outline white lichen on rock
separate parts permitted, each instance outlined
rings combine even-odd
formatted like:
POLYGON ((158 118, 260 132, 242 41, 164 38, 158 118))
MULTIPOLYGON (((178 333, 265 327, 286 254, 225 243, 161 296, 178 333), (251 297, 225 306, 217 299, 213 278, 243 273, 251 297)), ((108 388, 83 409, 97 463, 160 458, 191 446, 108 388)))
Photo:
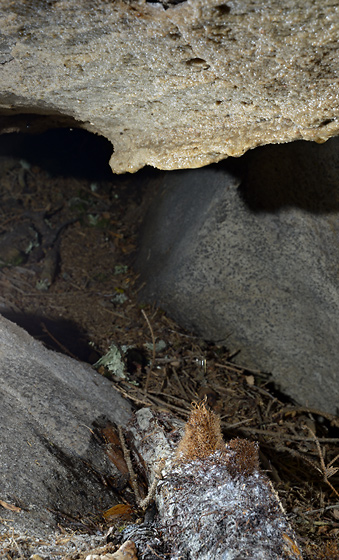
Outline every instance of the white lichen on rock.
POLYGON ((208 560, 212 559, 233 560, 240 557, 258 559, 277 560, 302 558, 294 542, 295 538, 267 479, 258 471, 254 471, 251 475, 230 476, 225 458, 219 451, 207 458, 177 465, 161 484, 159 491, 162 497, 160 515, 166 529, 167 537, 174 547, 172 559, 179 559, 185 553, 189 559, 208 560))
MULTIPOLYGON (((195 406, 185 426, 185 431, 177 450, 167 461, 162 480, 158 484, 156 498, 158 510, 158 525, 161 529, 171 560, 182 558, 190 560, 239 560, 245 558, 249 560, 302 560, 302 555, 296 541, 296 537, 288 521, 280 501, 269 480, 259 469, 258 448, 256 443, 236 438, 225 444, 222 438, 219 418, 202 404, 195 406)), ((163 417, 148 410, 149 422, 146 432, 141 431, 135 444, 151 471, 152 461, 160 457, 156 451, 150 460, 149 452, 153 438, 159 439, 159 434, 164 440, 168 435, 163 428, 163 417), (147 440, 146 455, 144 446, 147 440)))

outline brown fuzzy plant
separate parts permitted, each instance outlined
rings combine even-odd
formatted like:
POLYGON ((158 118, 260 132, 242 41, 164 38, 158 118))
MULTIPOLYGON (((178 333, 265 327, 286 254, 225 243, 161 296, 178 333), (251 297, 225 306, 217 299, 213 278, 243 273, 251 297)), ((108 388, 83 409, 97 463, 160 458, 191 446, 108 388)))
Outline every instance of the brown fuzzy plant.
POLYGON ((247 440, 238 438, 231 440, 225 445, 221 431, 220 418, 212 411, 207 409, 204 401, 193 404, 193 409, 185 426, 185 432, 178 446, 176 454, 176 460, 180 463, 186 463, 197 460, 203 460, 209 457, 219 450, 221 459, 227 463, 227 469, 231 476, 235 477, 241 475, 247 476, 259 469, 258 444, 247 440))
POLYGON ((237 438, 231 440, 226 447, 232 452, 228 455, 227 462, 227 467, 229 472, 232 476, 236 476, 240 474, 247 476, 259 469, 259 463, 258 444, 244 439, 237 438))
POLYGON ((220 418, 213 412, 207 409, 204 401, 199 403, 193 403, 193 409, 185 426, 185 432, 178 446, 176 454, 176 459, 180 462, 185 463, 199 459, 204 459, 211 455, 217 451, 225 451, 225 444, 222 435, 220 425, 220 418))

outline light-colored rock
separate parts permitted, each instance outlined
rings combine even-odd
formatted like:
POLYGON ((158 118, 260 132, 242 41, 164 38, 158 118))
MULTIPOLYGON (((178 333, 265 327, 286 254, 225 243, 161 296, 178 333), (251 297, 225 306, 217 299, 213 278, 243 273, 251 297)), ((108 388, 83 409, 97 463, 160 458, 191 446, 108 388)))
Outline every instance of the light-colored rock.
POLYGON ((0 496, 1 514, 0 529, 21 527, 29 532, 37 531, 40 537, 55 526, 57 520, 62 521, 84 517, 88 514, 102 511, 117 502, 113 488, 104 483, 105 477, 118 480, 119 472, 108 459, 104 448, 93 435, 93 423, 103 420, 125 425, 131 414, 131 407, 113 388, 111 383, 96 372, 89 366, 47 349, 22 329, 0 316, 0 423, 1 427, 0 450, 0 496))
POLYGON ((2 0, 0 10, 0 106, 2 131, 24 130, 32 131, 54 126, 80 126, 109 138, 115 148, 110 165, 115 172, 135 171, 147 164, 163 169, 198 167, 221 160, 229 155, 237 156, 258 145, 304 139, 322 142, 339 133, 338 47, 339 21, 338 6, 331 0, 226 0, 198 0, 153 2, 142 0, 89 1, 63 0, 52 2, 17 2, 2 0))
POLYGON ((236 358, 241 365, 273 373, 273 379, 282 391, 304 405, 309 405, 335 414, 338 410, 339 390, 338 374, 339 352, 338 340, 339 324, 339 246, 338 194, 339 142, 336 138, 321 146, 303 142, 279 146, 266 146, 245 155, 244 167, 235 171, 231 161, 199 170, 181 171, 163 174, 162 183, 147 215, 136 264, 141 273, 141 281, 146 283, 141 296, 143 300, 154 301, 183 325, 207 339, 223 344, 232 352, 240 351, 236 358))

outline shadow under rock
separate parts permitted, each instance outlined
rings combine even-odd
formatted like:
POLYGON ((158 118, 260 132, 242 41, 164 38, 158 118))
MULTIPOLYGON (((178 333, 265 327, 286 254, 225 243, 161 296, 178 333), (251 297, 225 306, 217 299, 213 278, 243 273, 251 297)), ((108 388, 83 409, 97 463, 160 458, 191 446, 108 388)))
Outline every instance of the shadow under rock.
POLYGON ((250 210, 258 213, 263 212, 276 212, 285 208, 300 208, 315 214, 339 212, 339 138, 333 138, 320 145, 313 142, 297 141, 288 144, 263 146, 248 152, 241 158, 245 175, 239 190, 241 197, 250 210))
POLYGON ((0 135, 0 157, 10 157, 22 159, 33 165, 37 165, 54 176, 69 176, 94 180, 110 180, 114 176, 109 165, 109 160, 113 152, 112 144, 105 138, 77 128, 63 127, 65 128, 55 128, 39 134, 19 133, 11 133, 0 135))
POLYGON ((55 319, 37 315, 14 312, 15 311, 2 311, 2 315, 25 330, 36 339, 44 343, 47 348, 69 356, 81 361, 93 364, 98 360, 100 356, 89 344, 89 340, 85 332, 83 332, 75 322, 63 319, 55 319))

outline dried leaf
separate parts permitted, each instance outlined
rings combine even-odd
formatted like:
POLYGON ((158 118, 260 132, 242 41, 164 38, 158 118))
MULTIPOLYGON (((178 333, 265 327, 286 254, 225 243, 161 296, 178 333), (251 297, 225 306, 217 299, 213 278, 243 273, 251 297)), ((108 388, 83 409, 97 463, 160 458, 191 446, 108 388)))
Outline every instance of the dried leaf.
POLYGON ((105 439, 107 443, 106 452, 109 458, 112 462, 122 474, 128 474, 128 470, 123 454, 120 441, 116 431, 112 426, 108 424, 108 425, 103 428, 101 432, 105 439))
POLYGON ((291 539, 291 537, 285 533, 284 532, 283 537, 283 538, 287 546, 285 551, 288 555, 288 557, 295 558, 299 558, 302 560, 302 555, 300 550, 295 541, 295 540, 291 539))
POLYGON ((21 510, 22 509, 18 507, 1 500, 0 501, 0 505, 6 509, 7 509, 14 512, 20 512, 21 510))
POLYGON ((126 504, 118 504, 110 508, 103 513, 103 518, 108 519, 114 517, 124 517, 128 516, 129 517, 133 514, 133 510, 130 505, 126 504))
POLYGON ((118 550, 118 551, 113 554, 109 553, 103 555, 91 554, 86 557, 86 560, 138 560, 135 543, 133 541, 127 540, 118 550))

